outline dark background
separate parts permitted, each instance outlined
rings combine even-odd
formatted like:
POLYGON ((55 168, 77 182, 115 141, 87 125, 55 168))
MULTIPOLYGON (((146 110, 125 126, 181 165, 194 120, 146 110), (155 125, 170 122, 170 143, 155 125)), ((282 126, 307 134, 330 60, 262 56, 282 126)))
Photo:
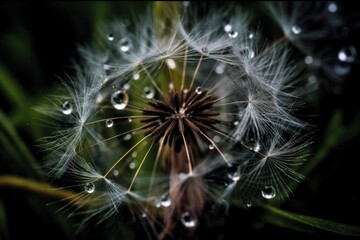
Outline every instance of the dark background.
MULTIPOLYGON (((37 145, 40 138, 49 135, 49 130, 42 127, 39 114, 33 109, 43 102, 45 98, 53 93, 60 84, 57 75, 62 75, 71 64, 71 58, 77 58, 77 46, 87 44, 98 34, 98 24, 129 16, 129 9, 142 10, 147 3, 79 2, 39 2, 35 3, 13 2, 0 2, 0 9, 0 93, 0 108, 36 160, 39 167, 43 165, 43 154, 37 145)), ((359 156, 360 144, 359 129, 360 125, 359 96, 359 63, 358 56, 350 73, 338 79, 328 78, 326 72, 318 72, 320 86, 307 100, 303 114, 311 115, 316 128, 311 149, 313 157, 322 158, 307 175, 307 180, 296 189, 293 196, 282 204, 280 208, 294 212, 358 226, 360 225, 360 179, 359 156)), ((31 192, 0 186, 0 239, 18 239, 24 235, 23 239, 132 239, 133 232, 126 235, 123 224, 115 220, 111 223, 118 228, 118 231, 100 226, 82 231, 76 235, 78 228, 77 219, 67 219, 64 213, 56 210, 60 207, 56 204, 47 205, 55 200, 31 192)), ((264 237, 283 239, 348 239, 347 237, 318 230, 314 233, 304 233, 277 226, 274 220, 265 220, 268 213, 256 207, 245 210, 231 206, 228 216, 219 215, 216 222, 210 222, 205 226, 200 226, 199 236, 207 236, 211 233, 211 239, 257 239, 264 237)), ((15 161, 7 144, 0 145, 0 174, 18 176, 42 181, 46 181, 44 176, 39 176, 24 162, 15 161)), ((351 28, 350 34, 335 42, 325 39, 320 43, 335 54, 341 44, 352 44, 360 51, 358 31, 360 26, 358 19, 359 12, 349 3, 342 3, 341 13, 352 18, 345 18, 351 28)), ((265 32, 272 28, 273 22, 263 20, 265 32)), ((2 139, 6 142, 6 133, 4 124, 1 129, 2 139)), ((258 4, 239 3, 254 10, 258 4)))

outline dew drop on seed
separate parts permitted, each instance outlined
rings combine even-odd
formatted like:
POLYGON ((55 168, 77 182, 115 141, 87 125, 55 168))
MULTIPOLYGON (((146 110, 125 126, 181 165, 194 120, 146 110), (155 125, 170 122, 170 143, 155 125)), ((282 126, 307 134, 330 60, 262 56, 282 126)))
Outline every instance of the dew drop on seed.
POLYGON ((63 102, 61 106, 62 112, 64 115, 69 115, 71 114, 73 110, 71 105, 68 101, 64 101, 66 102, 63 102))
POLYGON ((238 126, 240 122, 236 120, 233 122, 234 127, 235 126, 238 126))
POLYGON ((169 58, 167 60, 166 58, 166 63, 170 69, 175 69, 176 67, 176 63, 173 59, 169 58))
POLYGON ((331 13, 335 13, 338 9, 338 7, 336 3, 329 3, 328 6, 328 11, 331 13))
POLYGON ((119 175, 119 171, 118 170, 114 170, 113 173, 114 176, 118 176, 119 175))
POLYGON ((201 47, 201 52, 205 54, 209 52, 208 48, 207 47, 203 47, 202 49, 201 47))
POLYGON ((338 53, 338 59, 343 62, 352 63, 354 62, 357 54, 357 51, 355 47, 351 46, 344 46, 338 53))
POLYGON ((151 87, 144 87, 143 91, 145 95, 146 98, 148 99, 152 99, 155 95, 155 90, 151 87))
POLYGON ((231 30, 228 32, 228 36, 231 38, 236 38, 238 36, 238 32, 233 30, 231 30))
POLYGON ((195 215, 189 212, 184 212, 181 216, 181 222, 184 226, 184 227, 188 228, 192 228, 196 226, 197 222, 197 219, 195 215))
POLYGON ((296 34, 300 34, 302 30, 298 25, 294 25, 294 27, 293 25, 291 29, 293 33, 293 34, 298 35, 296 34))
POLYGON ((249 40, 253 39, 254 37, 254 33, 250 32, 248 32, 247 36, 249 40))
POLYGON ((122 52, 128 52, 130 48, 130 43, 128 39, 124 38, 122 39, 121 39, 119 43, 119 47, 122 52))
POLYGON ((109 41, 113 41, 114 39, 114 38, 113 34, 109 34, 106 36, 109 41))
POLYGON ((264 186, 264 187, 261 191, 261 193, 263 197, 263 198, 267 199, 271 199, 275 197, 276 195, 275 189, 271 186, 264 186))
POLYGON ((252 203, 251 202, 247 202, 246 204, 246 208, 247 206, 248 208, 252 206, 252 203))
POLYGON ((129 90, 130 89, 130 85, 127 81, 127 83, 124 83, 122 86, 123 89, 125 90, 129 90))
POLYGON ((107 119, 105 122, 106 127, 111 128, 114 124, 113 120, 111 119, 107 119))
POLYGON ((95 187, 94 183, 86 183, 84 188, 87 193, 93 193, 95 191, 95 187))
POLYGON ((196 94, 200 95, 201 93, 202 95, 202 88, 201 87, 197 87, 195 90, 196 94))
POLYGON ((214 145, 211 144, 207 147, 211 150, 215 149, 214 148, 214 145))
POLYGON ((240 170, 238 166, 236 165, 230 164, 228 165, 227 174, 228 178, 235 182, 239 180, 240 180, 240 170))
POLYGON ((259 152, 261 146, 260 145, 258 142, 256 142, 253 147, 252 150, 255 152, 259 152))
POLYGON ((133 74, 133 79, 135 80, 139 80, 140 76, 140 74, 141 73, 137 72, 133 74))
POLYGON ((134 161, 129 164, 129 168, 133 170, 134 168, 135 170, 136 164, 134 161))
POLYGON ((232 25, 228 24, 227 23, 224 27, 224 31, 227 33, 230 33, 228 32, 232 31, 232 25))
POLYGON ((115 109, 122 110, 127 106, 129 99, 128 93, 126 91, 122 90, 119 90, 115 92, 111 95, 111 102, 115 109))
POLYGON ((307 64, 312 64, 313 62, 313 58, 311 56, 307 56, 304 58, 304 62, 307 64))

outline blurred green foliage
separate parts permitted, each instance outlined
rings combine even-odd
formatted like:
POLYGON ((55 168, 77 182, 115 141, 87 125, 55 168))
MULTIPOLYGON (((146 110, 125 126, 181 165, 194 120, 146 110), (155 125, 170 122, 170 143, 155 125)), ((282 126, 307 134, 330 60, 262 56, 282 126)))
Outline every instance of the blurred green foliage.
MULTIPOLYGON (((98 28, 101 24, 133 15, 132 9, 144 11, 148 2, 40 2, 0 2, 0 9, 0 168, 0 178, 8 175, 45 182, 46 169, 40 168, 43 164, 43 154, 37 143, 40 138, 48 135, 51 130, 44 128, 39 114, 33 109, 44 102, 45 98, 55 92, 59 82, 57 75, 62 75, 66 68, 71 66, 71 58, 77 59, 77 45, 91 44, 91 40, 98 34, 98 28)), ((278 206, 289 211, 317 217, 309 218, 302 222, 298 215, 271 207, 255 207, 248 210, 233 208, 220 229, 216 229, 226 238, 233 234, 247 236, 251 233, 252 238, 265 236, 283 239, 290 237, 294 239, 318 239, 320 235, 332 239, 346 239, 343 234, 359 236, 359 229, 343 225, 337 226, 343 230, 336 231, 336 222, 360 226, 360 195, 358 165, 359 157, 358 153, 360 125, 360 111, 357 102, 358 90, 355 86, 359 76, 357 68, 344 83, 341 94, 335 96, 324 89, 319 90, 308 105, 308 114, 316 114, 314 122, 318 129, 313 140, 311 159, 302 171, 308 178, 306 182, 294 187, 294 197, 278 206), (332 234, 317 229, 327 222, 318 221, 318 227, 314 225, 318 218, 329 219, 333 225, 326 227, 341 234, 332 234), (294 224, 295 220, 303 225, 294 224), (352 230, 356 233, 348 234, 352 230)), ((111 239, 134 239, 134 232, 115 220, 109 223, 117 227, 111 229, 101 226, 83 230, 77 235, 79 228, 75 219, 67 219, 65 213, 58 211, 59 205, 53 202, 59 200, 50 196, 7 186, 0 180, 0 239, 18 239, 25 234, 26 238, 45 239, 111 239)))

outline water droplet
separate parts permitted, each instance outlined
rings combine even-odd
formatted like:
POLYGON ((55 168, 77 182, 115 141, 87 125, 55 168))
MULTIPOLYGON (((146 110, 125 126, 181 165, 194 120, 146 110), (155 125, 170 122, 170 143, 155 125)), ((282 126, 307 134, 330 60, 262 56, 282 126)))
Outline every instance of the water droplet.
POLYGON ((155 90, 151 87, 144 87, 143 92, 144 90, 145 97, 148 99, 152 99, 155 95, 155 90))
POLYGON ((198 95, 202 94, 202 88, 201 87, 197 87, 195 90, 195 91, 198 95))
POLYGON ((354 62, 357 54, 357 51, 355 47, 351 46, 344 46, 338 53, 338 59, 343 62, 352 63, 354 62))
POLYGON ((173 59, 169 58, 167 60, 166 58, 166 63, 170 69, 175 69, 176 67, 176 63, 173 59))
POLYGON ((225 63, 221 63, 217 64, 217 65, 215 69, 215 72, 220 75, 221 74, 223 74, 225 70, 225 65, 226 67, 225 63))
POLYGON ((183 93, 186 94, 187 94, 189 90, 187 89, 183 89, 183 93))
POLYGON ((132 118, 128 118, 128 122, 131 123, 132 122, 132 118))
POLYGON ((201 52, 205 54, 209 52, 208 48, 207 47, 203 47, 202 49, 201 47, 201 52))
POLYGON ((214 145, 210 144, 209 147, 210 150, 213 150, 214 149, 214 145))
POLYGON ((126 134, 123 138, 124 141, 127 141, 131 139, 131 134, 126 134))
POLYGON ((240 122, 236 120, 233 122, 234 127, 235 126, 238 126, 240 122))
POLYGON ((242 46, 240 50, 240 54, 243 56, 251 59, 254 58, 255 54, 255 53, 250 47, 246 46, 242 46))
POLYGON ((130 163, 129 166, 130 169, 135 169, 136 165, 136 163, 134 161, 130 163))
POLYGON ((313 62, 313 58, 311 56, 307 56, 304 58, 304 62, 307 64, 312 64, 313 62))
POLYGON ((166 208, 170 206, 171 204, 171 200, 168 194, 165 194, 161 196, 155 203, 156 207, 164 207, 166 208))
POLYGON ((115 109, 122 110, 127 106, 129 99, 128 93, 126 91, 122 90, 119 90, 115 92, 111 95, 111 102, 115 109))
POLYGON ((113 173, 114 176, 118 176, 119 175, 119 171, 118 170, 114 170, 113 173))
POLYGON ((275 189, 271 186, 265 186, 261 191, 262 196, 266 199, 271 199, 275 197, 276 195, 275 189))
POLYGON ((235 182, 239 180, 240 180, 240 168, 236 165, 230 164, 228 165, 227 174, 228 178, 235 182))
POLYGON ((248 39, 253 39, 254 37, 254 33, 250 32, 248 32, 247 37, 248 35, 248 39))
POLYGON ((181 216, 181 223, 187 228, 191 228, 195 227, 197 223, 197 219, 195 215, 189 212, 184 212, 181 216))
POLYGON ((231 30, 228 32, 228 36, 231 38, 236 38, 238 36, 238 32, 233 30, 231 30))
POLYGON ((131 156, 132 158, 136 158, 137 157, 137 153, 138 152, 134 151, 131 156))
POLYGON ((228 24, 224 26, 224 30, 227 34, 228 33, 232 30, 232 25, 228 24))
POLYGON ((94 183, 86 183, 84 188, 87 193, 93 193, 95 191, 95 187, 94 183))
POLYGON ((331 13, 335 13, 338 9, 338 7, 336 3, 329 3, 328 7, 328 11, 331 13))
POLYGON ((147 218, 147 214, 144 212, 141 213, 141 218, 147 218))
POLYGON ((61 108, 62 109, 62 113, 66 115, 70 115, 71 114, 73 110, 71 104, 67 101, 66 101, 62 103, 61 108))
POLYGON ((109 41, 113 41, 114 39, 114 38, 113 34, 109 34, 108 33, 107 38, 109 41))
POLYGON ((295 35, 300 34, 302 30, 298 25, 294 25, 294 27, 293 25, 291 29, 292 31, 295 35))
POLYGON ((139 80, 140 76, 140 74, 141 73, 137 72, 133 74, 133 79, 135 80, 139 80))
POLYGON ((122 85, 122 89, 127 90, 131 89, 130 88, 130 84, 131 83, 127 82, 122 85))
POLYGON ((121 39, 119 43, 119 47, 122 52, 128 52, 130 48, 130 43, 128 39, 124 38, 122 39, 121 39))
POLYGON ((247 202, 246 204, 246 208, 247 206, 248 208, 252 206, 252 203, 251 202, 247 202))
POLYGON ((111 128, 114 124, 113 120, 111 119, 107 119, 105 123, 106 127, 111 128))

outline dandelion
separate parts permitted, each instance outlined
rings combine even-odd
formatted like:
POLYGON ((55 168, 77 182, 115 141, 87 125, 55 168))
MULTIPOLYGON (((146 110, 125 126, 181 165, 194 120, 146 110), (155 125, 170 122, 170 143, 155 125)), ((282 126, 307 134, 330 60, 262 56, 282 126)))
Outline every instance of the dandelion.
POLYGON ((289 47, 282 40, 267 44, 259 32, 250 28, 250 17, 238 8, 210 9, 204 17, 195 20, 193 16, 200 9, 192 8, 188 2, 182 6, 175 4, 169 5, 173 10, 163 14, 161 21, 153 19, 152 8, 133 23, 116 23, 102 34, 103 51, 99 53, 85 48, 81 51, 85 56, 83 62, 76 65, 74 76, 68 76, 62 81, 68 93, 65 97, 56 98, 46 112, 56 120, 57 129, 54 136, 47 138, 46 147, 50 149, 48 166, 52 177, 69 180, 80 195, 71 201, 81 201, 83 208, 79 210, 86 214, 85 220, 96 219, 99 223, 122 213, 125 208, 142 223, 152 227, 149 235, 159 239, 194 236, 203 216, 206 204, 218 204, 225 200, 229 203, 248 207, 260 200, 288 197, 291 192, 287 182, 304 179, 293 168, 305 159, 302 153, 307 145, 300 136, 305 123, 292 115, 298 106, 299 92, 298 70, 290 60, 289 47))

